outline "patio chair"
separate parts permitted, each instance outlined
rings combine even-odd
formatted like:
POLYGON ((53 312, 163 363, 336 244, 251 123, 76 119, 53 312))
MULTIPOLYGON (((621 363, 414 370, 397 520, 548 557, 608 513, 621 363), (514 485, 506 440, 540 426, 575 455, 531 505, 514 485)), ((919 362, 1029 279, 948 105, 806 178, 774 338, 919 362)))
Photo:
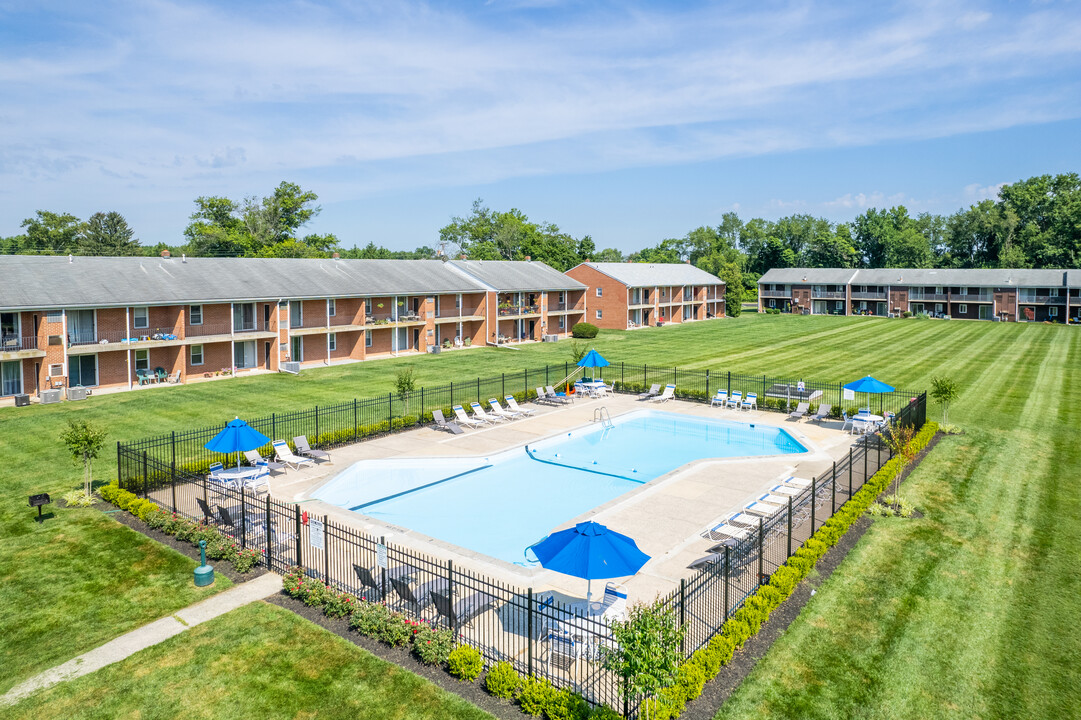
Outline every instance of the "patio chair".
POLYGON ((748 504, 743 508, 744 512, 762 516, 767 518, 778 514, 782 509, 786 507, 787 503, 783 505, 779 504, 772 504, 756 500, 748 504))
POLYGON ((793 476, 790 476, 783 481, 783 483, 797 487, 803 488, 811 486, 811 481, 793 476))
POLYGON ((181 371, 177 371, 167 376, 167 382, 173 384, 179 384, 181 381, 181 371))
POLYGON ((742 392, 738 391, 732 393, 729 398, 727 402, 726 407, 734 408, 738 410, 740 408, 742 401, 742 392))
MULTIPOLYGON (((239 525, 235 522, 230 512, 226 507, 218 506, 217 509, 221 520, 221 524, 226 528, 237 534, 242 532, 239 525)), ((245 521, 245 538, 249 535, 258 537, 263 535, 265 531, 262 521, 246 518, 245 521)))
POLYGON ((202 512, 207 523, 219 524, 221 521, 220 515, 214 513, 207 502, 201 498, 195 498, 198 506, 202 512))
POLYGON ((480 404, 479 402, 473 400, 470 404, 473 413, 472 417, 487 424, 494 424, 495 421, 504 422, 506 418, 489 415, 480 404))
POLYGON ((666 402, 674 398, 675 388, 675 384, 667 384, 661 394, 650 399, 650 402, 666 402))
POLYGON ((273 461, 263 458, 257 450, 244 451, 245 457, 251 466, 265 466, 271 472, 285 469, 286 466, 282 463, 273 461))
POLYGON ((516 419, 522 417, 522 413, 506 410, 498 402, 496 398, 489 398, 488 401, 493 415, 507 419, 516 419))
POLYGON ((653 383, 649 391, 640 394, 636 397, 640 400, 647 400, 653 397, 658 395, 660 392, 660 383, 653 383))
POLYGON ((473 427, 479 427, 485 424, 478 420, 470 417, 466 414, 464 408, 460 405, 455 405, 453 408, 457 421, 464 426, 473 427))
POLYGON ((284 440, 275 440, 272 444, 274 448, 277 461, 293 469, 298 470, 303 466, 314 466, 314 461, 309 458, 305 458, 295 455, 284 440))
POLYGON ((551 629, 545 638, 548 646, 547 663, 549 673, 553 664, 564 672, 570 671, 580 656, 580 646, 569 632, 565 630, 551 629))
POLYGON ((704 537, 709 540, 718 541, 729 538, 742 539, 748 535, 748 531, 746 529, 730 524, 733 514, 730 514, 719 521, 703 533, 704 537))
POLYGON ((795 411, 789 413, 789 418, 798 421, 802 419, 805 416, 809 409, 809 402, 799 402, 795 411))
POLYGON ((504 399, 511 411, 517 412, 527 416, 533 415, 536 411, 530 408, 523 408, 518 405, 516 400, 513 395, 505 395, 504 399))
POLYGON ((546 392, 543 387, 539 387, 535 388, 537 397, 533 400, 538 403, 551 404, 555 404, 555 400, 548 397, 546 392))
POLYGON ((850 432, 854 424, 853 419, 848 416, 847 412, 842 411, 843 424, 841 430, 845 431, 847 428, 850 432))
POLYGON ((741 404, 741 409, 749 410, 757 410, 757 393, 747 393, 741 404))
POLYGON ((783 496, 790 496, 795 497, 804 492, 805 488, 782 484, 770 489, 769 493, 774 495, 783 496))
POLYGON ((433 419, 437 427, 453 434, 461 434, 464 432, 462 428, 458 423, 451 421, 447 421, 443 415, 441 409, 433 409, 433 419))
POLYGON ((160 384, 166 382, 168 378, 168 374, 163 367, 156 367, 154 371, 156 378, 156 382, 160 384))
POLYGON ((602 620, 609 622, 616 620, 624 620, 626 616, 627 593, 625 587, 610 582, 606 584, 601 616, 602 620))
POLYGON ((297 436, 293 438, 295 446, 299 455, 315 460, 319 459, 323 459, 327 460, 329 464, 333 464, 330 454, 325 451, 311 448, 306 436, 297 436))
POLYGON ((150 384, 152 380, 148 370, 139 369, 135 371, 135 375, 139 386, 146 384, 150 384))
POLYGON ((809 420, 815 422, 819 422, 827 418, 830 413, 830 408, 824 403, 819 405, 817 412, 809 417, 809 420))
POLYGON ((711 407, 718 404, 723 408, 727 405, 728 395, 727 391, 723 390, 718 390, 714 397, 711 399, 710 404, 711 407))
POLYGON ((572 401, 565 392, 557 392, 552 385, 545 386, 548 397, 553 398, 555 402, 562 404, 572 401))
POLYGON ((357 564, 352 564, 358 580, 363 588, 366 588, 362 592, 368 600, 377 601, 382 598, 382 586, 374 577, 369 569, 357 564))
POLYGON ((389 577, 388 579, 393 589, 403 604, 410 606, 413 611, 419 615, 421 610, 431 604, 430 594, 432 590, 445 593, 448 584, 446 578, 437 578, 421 585, 414 591, 413 585, 407 577, 389 577))
POLYGON ((438 613, 446 619, 452 628, 456 629, 469 626, 473 620, 484 612, 493 607, 496 598, 479 590, 453 603, 446 593, 433 589, 429 593, 438 613))

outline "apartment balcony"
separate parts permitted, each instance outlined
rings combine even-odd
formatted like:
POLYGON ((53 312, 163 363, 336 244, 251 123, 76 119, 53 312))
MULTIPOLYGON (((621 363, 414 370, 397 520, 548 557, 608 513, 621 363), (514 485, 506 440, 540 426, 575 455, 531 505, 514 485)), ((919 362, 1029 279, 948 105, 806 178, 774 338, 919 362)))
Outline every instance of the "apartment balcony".
POLYGON ((440 309, 436 314, 435 323, 443 323, 464 321, 479 320, 483 319, 483 310, 479 307, 474 307, 466 308, 456 308, 440 309))
POLYGON ((170 328, 135 329, 128 333, 115 331, 111 332, 68 332, 68 354, 85 354, 132 349, 145 349, 157 346, 182 345, 185 341, 170 328))
POLYGON ((1040 305, 1066 305, 1066 296, 1034 295, 1020 295, 1017 301, 1021 304, 1040 305))
POLYGON ((233 336, 246 335, 249 340, 252 336, 277 335, 277 330, 275 324, 268 322, 263 322, 244 325, 216 324, 193 325, 186 328, 184 335, 187 339, 195 338, 204 339, 211 337, 218 337, 229 338, 233 336))
POLYGON ((946 302, 949 298, 948 294, 938 293, 915 293, 910 291, 908 298, 910 302, 946 302))
POLYGON ((978 294, 957 294, 951 296, 951 302, 972 303, 980 303, 982 302, 989 303, 993 302, 993 295, 989 293, 982 293, 978 294))
POLYGON ((759 297, 766 298, 781 298, 788 299, 792 297, 791 291, 771 290, 761 290, 759 293, 759 297))
POLYGON ((5 335, 0 338, 0 360, 6 361, 45 357, 46 353, 44 349, 38 349, 38 337, 23 337, 15 335, 5 335))
POLYGON ((853 300, 887 300, 887 293, 883 291, 878 291, 876 292, 853 292, 851 296, 853 300))
POLYGON ((393 313, 389 314, 379 313, 366 316, 365 325, 365 329, 374 329, 370 326, 388 326, 401 327, 417 325, 423 325, 426 321, 418 314, 404 311, 399 313, 393 313))
POLYGON ((846 291, 812 291, 812 299, 825 299, 844 300, 846 297, 846 291))
POLYGON ((498 317, 513 317, 529 315, 540 315, 540 307, 537 305, 522 305, 518 306, 512 305, 510 306, 500 306, 498 309, 498 317))

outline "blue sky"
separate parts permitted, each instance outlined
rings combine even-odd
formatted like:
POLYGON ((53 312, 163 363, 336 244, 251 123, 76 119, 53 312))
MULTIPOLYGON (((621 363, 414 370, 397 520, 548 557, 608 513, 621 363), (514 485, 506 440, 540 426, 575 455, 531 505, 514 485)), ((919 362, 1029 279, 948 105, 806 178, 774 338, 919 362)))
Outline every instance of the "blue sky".
POLYGON ((121 211, 144 243, 180 242, 197 195, 265 196, 283 179, 319 193, 323 211, 309 229, 336 233, 346 247, 371 241, 397 249, 436 243, 439 228, 481 196, 492 209, 519 208, 535 220, 552 221, 575 236, 591 234, 598 246, 632 250, 719 220, 724 212, 773 218, 801 211, 845 221, 867 208, 904 204, 911 210, 949 213, 995 193, 999 184, 1038 174, 1081 171, 1081 5, 1075 2, 770 3, 502 2, 357 3, 293 2, 0 2, 0 235, 17 234, 22 220, 41 208, 86 217, 96 211, 121 211))

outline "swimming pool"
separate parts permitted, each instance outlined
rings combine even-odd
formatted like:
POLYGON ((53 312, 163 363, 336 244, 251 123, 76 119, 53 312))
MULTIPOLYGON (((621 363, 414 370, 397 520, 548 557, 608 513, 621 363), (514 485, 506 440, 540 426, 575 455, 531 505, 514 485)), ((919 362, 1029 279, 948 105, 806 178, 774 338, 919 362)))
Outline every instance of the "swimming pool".
POLYGON ((313 492, 314 498, 408 529, 511 563, 524 564, 524 550, 561 524, 692 461, 707 458, 724 458, 802 453, 808 450, 781 428, 647 410, 640 410, 617 417, 607 428, 598 423, 489 457, 403 458, 358 461, 313 492))

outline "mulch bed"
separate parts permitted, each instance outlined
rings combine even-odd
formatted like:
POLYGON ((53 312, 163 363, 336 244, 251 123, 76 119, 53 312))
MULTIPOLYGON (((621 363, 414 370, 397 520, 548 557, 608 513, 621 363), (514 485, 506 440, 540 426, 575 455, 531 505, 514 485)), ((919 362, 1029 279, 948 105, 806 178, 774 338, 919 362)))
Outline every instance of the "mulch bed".
MULTIPOLYGON (((199 548, 186 541, 182 541, 157 529, 150 528, 141 520, 135 516, 125 511, 109 512, 109 517, 150 538, 170 547, 180 553, 199 561, 200 557, 199 548)), ((208 564, 212 565, 216 574, 222 574, 234 583, 242 583, 260 577, 268 572, 265 566, 259 565, 246 573, 237 573, 227 560, 208 560, 208 564)), ((117 509, 110 504, 100 503, 103 509, 117 509)))

